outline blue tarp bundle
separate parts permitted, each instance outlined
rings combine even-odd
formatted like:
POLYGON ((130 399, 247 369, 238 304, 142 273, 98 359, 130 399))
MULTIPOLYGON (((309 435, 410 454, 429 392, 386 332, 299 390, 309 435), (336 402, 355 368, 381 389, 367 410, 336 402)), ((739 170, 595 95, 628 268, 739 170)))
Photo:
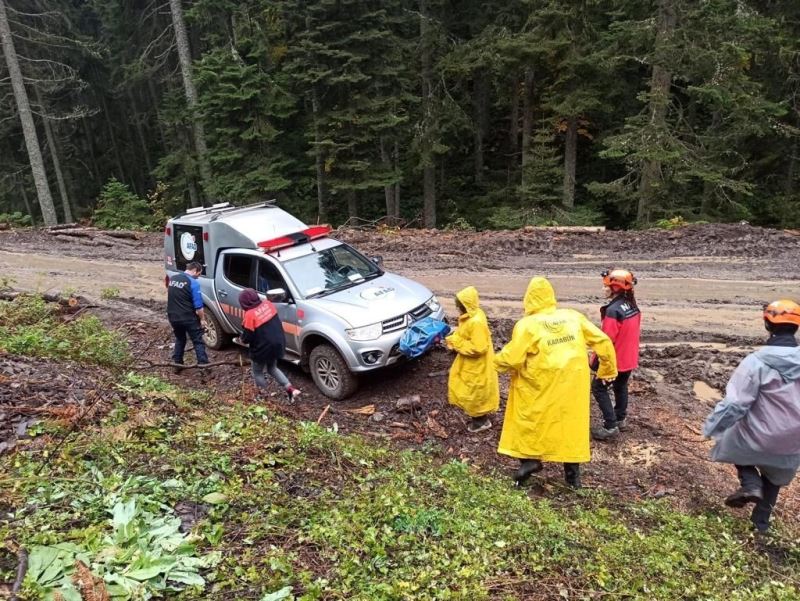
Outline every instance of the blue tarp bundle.
POLYGON ((439 340, 445 337, 450 331, 450 327, 442 321, 430 317, 426 317, 412 324, 406 331, 402 337, 399 344, 399 351, 404 355, 410 358, 418 357, 426 352, 439 340))

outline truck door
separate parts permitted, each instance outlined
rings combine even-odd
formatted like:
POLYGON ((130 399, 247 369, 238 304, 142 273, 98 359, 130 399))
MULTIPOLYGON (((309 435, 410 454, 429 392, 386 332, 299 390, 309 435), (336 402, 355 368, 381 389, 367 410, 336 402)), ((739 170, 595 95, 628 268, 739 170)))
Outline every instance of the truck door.
POLYGON ((285 290, 286 297, 284 302, 273 302, 277 310, 282 323, 285 336, 287 353, 299 356, 300 352, 299 341, 300 327, 298 323, 297 308, 287 283, 276 266, 268 258, 258 258, 256 288, 259 293, 265 297, 268 290, 281 289, 285 290))
POLYGON ((244 311, 239 304, 239 295, 244 289, 253 287, 256 257, 234 251, 223 251, 220 256, 221 265, 217 267, 215 278, 215 287, 216 295, 221 311, 232 327, 241 333, 244 311))

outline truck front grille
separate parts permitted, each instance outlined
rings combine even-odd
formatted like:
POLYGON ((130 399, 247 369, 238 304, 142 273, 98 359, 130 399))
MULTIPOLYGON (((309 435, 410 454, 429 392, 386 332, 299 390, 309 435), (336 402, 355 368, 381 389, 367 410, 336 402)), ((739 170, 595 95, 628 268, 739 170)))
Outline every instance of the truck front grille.
POLYGON ((405 329, 409 323, 415 322, 431 314, 430 308, 425 303, 411 310, 409 313, 383 321, 382 324, 382 330, 384 334, 393 332, 405 329))

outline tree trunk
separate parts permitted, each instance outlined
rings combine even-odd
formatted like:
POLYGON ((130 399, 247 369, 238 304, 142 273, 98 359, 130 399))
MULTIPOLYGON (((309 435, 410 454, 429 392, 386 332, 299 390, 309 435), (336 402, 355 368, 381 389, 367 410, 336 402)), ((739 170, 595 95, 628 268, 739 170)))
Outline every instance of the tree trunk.
POLYGON ((522 135, 522 184, 527 186, 529 176, 527 167, 531 159, 531 146, 533 125, 534 83, 534 72, 532 68, 525 69, 523 96, 522 135))
POLYGON ((194 178, 190 176, 187 182, 187 186, 189 195, 190 203, 192 207, 197 207, 201 206, 201 202, 200 195, 197 188, 194 178))
POLYGON ((422 149, 423 179, 423 225, 427 228, 435 228, 437 220, 435 169, 435 164, 432 154, 433 142, 431 138, 433 111, 432 95, 433 91, 432 57, 429 18, 427 0, 419 0, 421 57, 422 95, 423 125, 425 142, 429 146, 422 149))
MULTIPOLYGON (((665 128, 667 111, 669 104, 671 80, 671 72, 659 64, 654 64, 651 75, 649 109, 649 127, 656 136, 660 136, 659 130, 665 128)), ((637 221, 641 223, 648 223, 650 219, 650 211, 655 198, 662 170, 660 161, 654 160, 647 160, 643 166, 641 175, 637 213, 637 221)), ((655 46, 657 50, 668 42, 669 37, 675 28, 677 20, 674 4, 674 0, 661 0, 659 4, 658 19, 658 30, 656 35, 655 46)))
POLYGON ((487 81, 487 75, 484 69, 479 69, 474 73, 473 96, 474 146, 474 155, 475 183, 479 185, 483 183, 484 173, 484 139, 486 135, 487 123, 487 104, 488 100, 487 81))
POLYGON ((22 74, 20 69, 14 44, 7 17, 5 0, 0 0, 0 40, 6 60, 16 103, 22 127, 39 203, 46 226, 57 225, 57 217, 47 178, 45 167, 22 74))
POLYGON ((17 183, 21 191, 22 196, 25 207, 27 212, 31 219, 31 224, 36 227, 37 221, 33 211, 27 194, 25 182, 25 178, 20 178, 17 183))
POLYGON ((346 191, 348 218, 358 218, 358 201, 356 191, 352 189, 346 191))
POLYGON ((567 128, 565 136, 564 167, 563 192, 562 204, 566 208, 570 209, 574 208, 576 175, 577 139, 578 120, 577 117, 572 116, 567 118, 567 128))
POLYGON ((325 173, 325 160, 324 151, 321 145, 321 134, 319 124, 319 116, 320 108, 316 86, 312 90, 312 113, 314 132, 315 164, 318 208, 318 218, 320 222, 325 222, 328 218, 328 212, 327 189, 325 173))
POLYGON ((60 162, 59 154, 52 126, 45 114, 45 110, 39 89, 35 87, 36 100, 38 104, 42 115, 42 119, 51 160, 56 174, 57 182, 63 210, 65 223, 74 223, 69 196, 60 162))
POLYGON ((81 122, 86 138, 86 145, 90 157, 94 179, 95 181, 100 182, 100 172, 97 160, 94 146, 93 135, 85 117, 81 116, 81 122))
POLYGON ((156 119, 156 123, 162 148, 169 148, 168 140, 164 130, 163 124, 160 115, 159 105, 160 101, 155 85, 152 78, 148 78, 148 89, 156 119))
MULTIPOLYGON (((384 191, 387 223, 393 223, 394 213, 394 198, 395 184, 386 184, 384 187, 384 191)), ((380 149, 382 165, 388 171, 392 169, 392 163, 391 158, 386 148, 386 141, 382 136, 380 139, 380 149)))
POLYGON ((118 175, 117 179, 121 182, 126 182, 126 173, 124 168, 119 150, 119 145, 114 130, 105 96, 102 93, 99 95, 107 128, 109 133, 109 137, 115 157, 118 175))
POLYGON ((795 137, 792 146, 786 177, 784 184, 784 191, 787 197, 791 197, 794 193, 796 182, 796 173, 798 154, 800 151, 800 145, 797 137, 795 137))
POLYGON ((127 93, 132 113, 131 117, 133 119, 138 139, 143 155, 147 171, 146 183, 151 183, 151 175, 153 168, 142 124, 141 117, 137 109, 137 105, 135 97, 131 88, 127 87, 127 93))
MULTIPOLYGON (((401 189, 399 176, 394 187, 394 201, 392 218, 393 217, 398 223, 400 219, 400 191, 401 189)), ((400 174, 400 167, 399 156, 400 158, 399 144, 397 140, 395 140, 393 153, 394 167, 396 173, 400 174)))
POLYGON ((197 113, 197 92, 193 81, 191 52, 181 4, 181 0, 170 0, 170 4, 175 35, 186 99, 191 115, 193 127, 194 139, 203 186, 207 190, 211 180, 211 173, 208 161, 208 154, 203 124, 197 113))
MULTIPOLYGON (((515 75, 512 81, 512 91, 510 113, 509 136, 509 150, 511 155, 516 155, 519 148, 519 80, 515 75)), ((516 169, 516 164, 514 168, 516 169)))

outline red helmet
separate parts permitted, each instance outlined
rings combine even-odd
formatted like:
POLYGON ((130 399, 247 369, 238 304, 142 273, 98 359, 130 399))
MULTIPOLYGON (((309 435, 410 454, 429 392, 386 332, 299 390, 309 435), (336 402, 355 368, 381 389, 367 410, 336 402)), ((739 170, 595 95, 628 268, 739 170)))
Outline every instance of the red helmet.
POLYGON ((633 273, 627 270, 621 269, 612 269, 602 272, 601 274, 604 286, 610 287, 613 290, 631 291, 637 283, 637 280, 633 273))
POLYGON ((800 305, 791 300, 781 299, 764 306, 764 319, 774 324, 790 324, 800 326, 800 305))

